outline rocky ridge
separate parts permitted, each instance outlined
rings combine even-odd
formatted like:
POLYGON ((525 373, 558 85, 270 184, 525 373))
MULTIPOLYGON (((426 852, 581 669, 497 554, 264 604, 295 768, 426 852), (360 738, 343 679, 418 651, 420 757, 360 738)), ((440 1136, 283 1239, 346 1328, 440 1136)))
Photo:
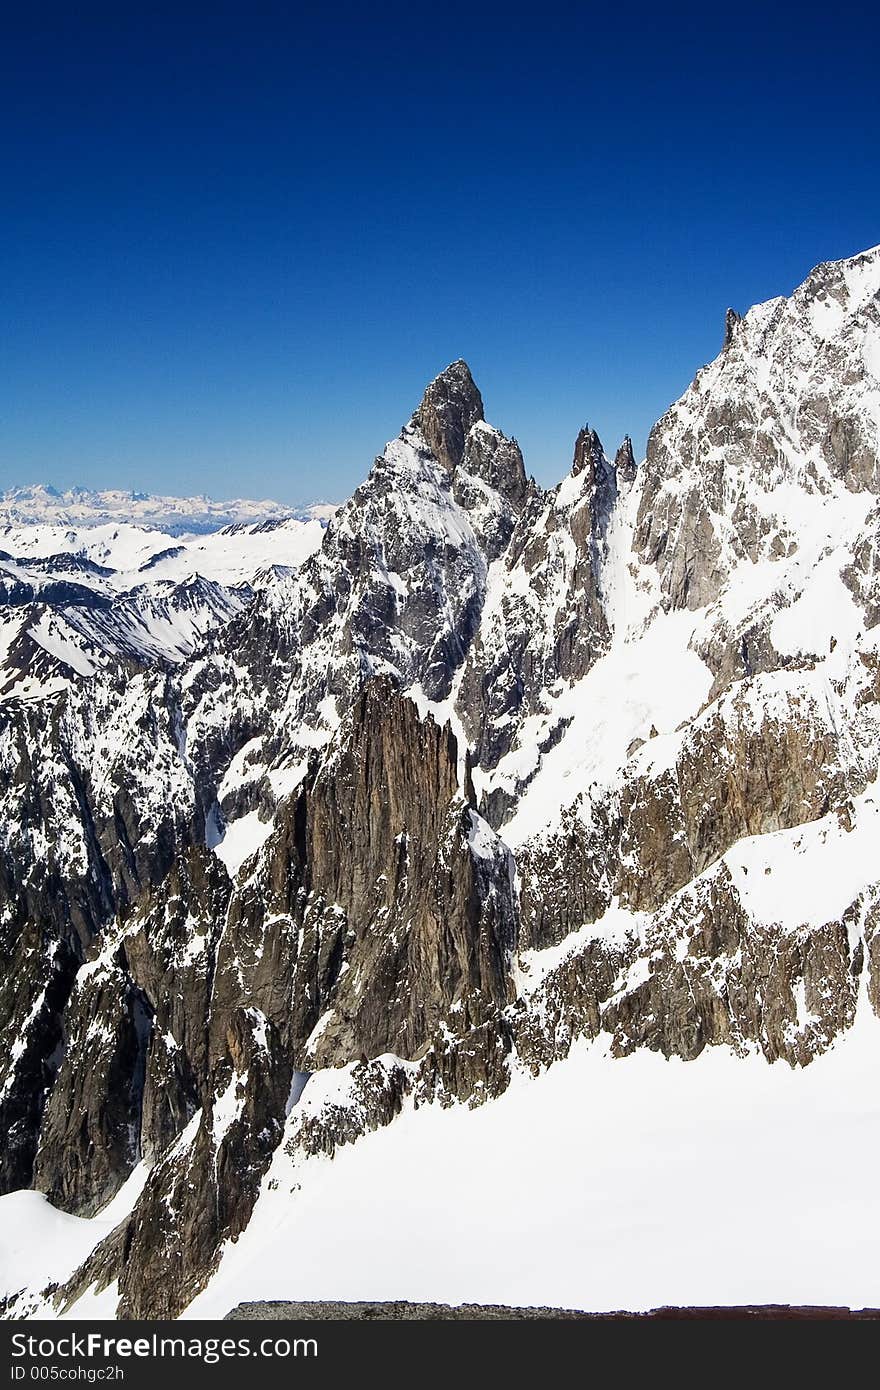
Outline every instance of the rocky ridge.
MULTIPOLYGON (((149 1172, 128 1213, 61 1289, 15 1291, 6 1311, 73 1306, 86 1292, 114 1288, 120 1317, 177 1316, 206 1283, 226 1243, 243 1231, 282 1150, 295 1166, 350 1143, 410 1105, 480 1103, 566 1054, 576 1038, 606 1035, 618 1056, 641 1046, 689 1059, 711 1044, 804 1067, 850 1027, 858 1009, 880 1010, 880 887, 871 867, 880 725, 875 565, 880 415, 880 251, 816 269, 794 296, 728 318, 722 353, 654 429, 641 467, 626 439, 612 461, 588 427, 577 436, 570 475, 548 492, 527 477, 518 444, 484 421, 482 399, 463 361, 447 368, 312 549, 237 593, 218 588, 211 623, 178 647, 120 642, 119 596, 91 605, 18 576, 2 611, 9 628, 0 727, 3 790, 0 934, 8 966, 0 988, 0 1113, 5 1191, 33 1184, 66 1211, 95 1214, 137 1173, 149 1172), (814 863, 823 884, 804 896, 814 863)), ((103 584, 84 558, 76 583, 103 584)), ((50 583, 75 583, 67 560, 50 583)))

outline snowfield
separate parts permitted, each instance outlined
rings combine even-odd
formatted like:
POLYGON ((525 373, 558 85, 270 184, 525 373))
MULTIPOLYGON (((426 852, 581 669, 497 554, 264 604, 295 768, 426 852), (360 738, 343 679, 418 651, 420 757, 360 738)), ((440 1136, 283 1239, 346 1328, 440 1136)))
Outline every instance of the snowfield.
MULTIPOLYGON (((768 1303, 880 1306, 880 1195, 867 1167, 852 1160, 880 1149, 880 1094, 876 1086, 880 1025, 865 1001, 853 1029, 805 1070, 711 1049, 689 1064, 644 1051, 615 1061, 598 1044, 581 1044, 537 1079, 518 1076, 503 1097, 478 1109, 423 1107, 339 1150, 334 1159, 314 1158, 294 1168, 279 1147, 248 1230, 224 1251, 220 1269, 183 1317, 218 1319, 244 1299, 440 1301, 548 1305, 595 1310, 768 1303)), ((110 1229, 109 1212, 89 1222, 58 1212, 30 1191, 1 1198, 0 1294, 70 1271, 110 1229)), ((113 1317, 115 1289, 76 1303, 69 1317, 113 1317)))
POLYGON ((865 1007, 852 1031, 809 1068, 797 1070, 713 1048, 689 1064, 643 1051, 617 1061, 584 1042, 536 1080, 521 1075, 501 1098, 477 1109, 424 1107, 326 1158, 313 1159, 294 1171, 280 1148, 250 1224, 238 1242, 226 1247, 219 1271, 183 1317, 221 1317, 243 1299, 440 1301, 562 1306, 593 1311, 763 1303, 880 1305, 880 1192, 852 1155, 876 1153, 880 1144, 880 1097, 876 1085, 880 1024, 865 1007))

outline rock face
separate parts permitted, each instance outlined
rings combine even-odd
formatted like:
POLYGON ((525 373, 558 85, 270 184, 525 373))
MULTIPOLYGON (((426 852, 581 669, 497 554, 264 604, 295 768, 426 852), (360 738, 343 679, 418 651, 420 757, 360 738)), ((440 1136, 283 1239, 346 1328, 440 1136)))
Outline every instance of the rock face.
POLYGON ((421 716, 387 678, 378 678, 361 691, 325 758, 279 810, 276 830, 245 867, 231 895, 205 851, 180 860, 164 881, 161 903, 150 898, 79 972, 68 1010, 64 1056, 42 1120, 33 1182, 59 1205, 86 1215, 101 1208, 142 1156, 156 1165, 125 1229, 97 1252, 87 1274, 120 1281, 120 1316, 177 1316, 212 1267, 220 1244, 243 1230, 284 1122, 294 1074, 390 1052, 408 1059, 423 1055, 437 1035, 481 1028, 515 997, 510 967, 517 923, 511 854, 475 811, 467 766, 449 729, 421 716))
POLYGON ((645 481, 634 540, 641 557, 658 568, 668 603, 696 608, 712 601, 736 558, 773 559, 798 540, 784 502, 787 482, 794 482, 808 497, 825 496, 835 488, 876 493, 878 484, 876 391, 865 389, 866 379, 876 383, 873 349, 880 321, 876 290, 876 250, 850 260, 818 266, 790 299, 779 298, 752 309, 742 320, 728 310, 724 349, 717 360, 697 374, 694 384, 651 431, 644 469, 645 481))
POLYGON ((466 444, 471 428, 484 419, 482 399, 465 361, 457 360, 428 386, 422 401, 413 418, 413 425, 420 430, 432 454, 450 475, 454 475, 464 456, 466 444))
POLYGON ((601 917, 615 898, 636 911, 653 911, 720 858, 738 839, 790 829, 833 813, 848 818, 852 796, 865 790, 865 771, 846 736, 842 738, 817 686, 785 675, 784 684, 761 677, 742 683, 713 703, 687 730, 667 738, 663 751, 644 744, 629 761, 626 783, 600 798, 581 795, 567 810, 559 829, 525 846, 518 857, 521 884, 522 944, 539 947, 556 944, 578 926, 601 917), (780 689, 786 690, 785 715, 780 719, 777 702, 780 689), (565 875, 553 870, 564 862, 565 875))
MULTIPOLYGON (((806 1067, 865 1011, 880 1013, 880 885, 875 868, 880 710, 877 441, 880 436, 880 250, 817 269, 793 295, 727 318, 722 352, 654 428, 640 466, 626 438, 611 462, 593 430, 579 432, 568 477, 547 492, 527 477, 518 443, 484 421, 483 401, 463 361, 444 370, 361 486, 307 545, 294 519, 236 528, 204 542, 223 576, 122 586, 122 560, 82 540, 48 557, 46 535, 7 527, 0 582, 0 938, 6 966, 0 985, 0 1178, 4 1192, 32 1185, 68 1212, 98 1214, 140 1165, 145 1184, 118 1225, 59 1290, 22 1290, 7 1313, 74 1307, 85 1292, 116 1287, 120 1317, 177 1316, 212 1275, 222 1246, 245 1230, 279 1154, 295 1166, 334 1152, 414 1105, 480 1104, 566 1055, 576 1038, 596 1039, 618 1057, 642 1046, 689 1060, 710 1045, 806 1067), (251 567, 241 583, 228 567, 243 548, 251 567)), ((187 558, 143 532, 124 538, 153 576, 187 558)))
POLYGON ((478 1023, 511 998, 510 960, 516 928, 512 861, 506 848, 474 811, 467 769, 460 786, 456 740, 447 727, 421 720, 413 703, 398 698, 387 678, 371 682, 358 697, 321 769, 279 813, 278 825, 234 894, 218 954, 213 1000, 222 1017, 237 1000, 256 999, 288 1042, 292 1063, 302 1071, 392 1052, 404 1058, 416 1057, 454 1013, 463 1024, 478 1023))
MULTIPOLYGON (((480 628, 471 647, 459 688, 457 710, 480 765, 491 770, 515 746, 523 721, 542 707, 546 691, 582 678, 607 645, 609 630, 600 588, 606 533, 617 495, 616 475, 595 432, 585 429, 577 437, 571 475, 550 494, 534 496, 489 575, 480 628)), ((509 800, 486 802, 487 813, 498 825, 511 805, 509 800)))

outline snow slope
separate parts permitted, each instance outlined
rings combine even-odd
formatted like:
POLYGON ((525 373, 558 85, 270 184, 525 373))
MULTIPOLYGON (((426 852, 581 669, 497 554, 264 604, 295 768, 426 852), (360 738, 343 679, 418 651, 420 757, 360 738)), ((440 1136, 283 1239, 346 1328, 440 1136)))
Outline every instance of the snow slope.
POLYGON ((208 534, 177 534, 128 523, 110 523, 91 526, 62 527, 52 524, 0 527, 0 548, 13 556, 17 572, 30 577, 48 572, 45 562, 50 560, 53 579, 65 574, 91 586, 99 593, 120 593, 149 581, 188 579, 195 574, 229 585, 250 582, 261 569, 274 565, 299 566, 320 544, 325 524, 319 517, 306 519, 288 518, 226 525, 208 534), (94 572, 96 566, 108 573, 94 572))
POLYGON ((147 1176, 145 1166, 141 1163, 113 1200, 97 1218, 85 1219, 64 1212, 51 1205, 43 1194, 29 1190, 18 1191, 0 1197, 0 1226, 4 1235, 0 1247, 0 1299, 28 1284, 38 1287, 53 1279, 63 1279, 73 1272, 92 1250, 134 1206, 147 1176))
MULTIPOLYGON (((880 1193, 853 1168, 853 1153, 874 1153, 880 1143, 880 1098, 874 1083, 880 1023, 865 1009, 851 1032, 806 1070, 775 1066, 712 1049, 691 1064, 645 1052, 613 1061, 596 1045, 581 1044, 537 1080, 520 1076, 502 1098, 479 1109, 423 1107, 327 1158, 314 1158, 294 1170, 280 1147, 250 1225, 237 1242, 226 1247, 218 1273, 184 1318, 221 1318, 241 1299, 470 1301, 612 1310, 661 1306, 773 1303, 879 1305, 876 1251, 880 1236, 880 1193)), ((59 1214, 30 1192, 0 1199, 2 1217, 26 1221, 27 1242, 34 1249, 55 1241, 53 1270, 75 1263, 107 1230, 105 1219, 86 1222, 59 1214)), ((113 1292, 74 1306, 69 1316, 113 1316, 113 1292)), ((6 1264, 3 1288, 12 1292, 25 1268, 6 1264)))
POLYGON ((807 1070, 794 1070, 713 1050, 690 1064, 644 1052, 616 1062, 585 1043, 535 1081, 521 1076, 501 1099, 477 1109, 422 1107, 351 1146, 292 1170, 280 1148, 251 1223, 238 1242, 227 1247, 218 1274, 183 1316, 220 1318, 241 1299, 395 1299, 561 1306, 597 1310, 644 1309, 667 1304, 701 1305, 773 1303, 878 1305, 880 1296, 875 1250, 880 1239, 880 1195, 873 1184, 853 1174, 853 1153, 874 1153, 880 1143, 880 1103, 874 1081, 880 1024, 865 1012, 855 1030, 807 1070))
MULTIPOLYGON (((477 1108, 406 1107, 400 1119, 327 1157, 293 1162, 279 1145, 250 1226, 236 1243, 227 1245, 219 1271, 184 1316, 220 1317, 240 1299, 387 1299, 553 1305, 600 1310, 678 1304, 774 1303, 880 1305, 875 1251, 880 1237, 880 1194, 853 1174, 853 1154, 870 1155, 880 1147, 880 1097, 875 1084, 880 1027, 863 987, 854 1025, 807 1068, 768 1064, 756 1049, 745 1057, 712 1047, 691 1063, 642 1049, 623 1059, 610 1056, 608 1038, 576 1043, 568 1057, 534 1078, 521 1069, 500 1099, 477 1108)), ((877 787, 855 800, 852 828, 845 832, 833 815, 791 831, 740 840, 725 861, 755 923, 805 931, 835 918, 872 887, 878 826, 877 787)), ((581 945, 575 934, 557 947, 525 953, 523 995, 535 994, 544 976, 581 945)), ((607 940, 645 931, 645 915, 613 909, 583 934, 607 940)), ((333 1072, 317 1075, 306 1087, 299 1105, 317 1107, 333 1094, 333 1072)))

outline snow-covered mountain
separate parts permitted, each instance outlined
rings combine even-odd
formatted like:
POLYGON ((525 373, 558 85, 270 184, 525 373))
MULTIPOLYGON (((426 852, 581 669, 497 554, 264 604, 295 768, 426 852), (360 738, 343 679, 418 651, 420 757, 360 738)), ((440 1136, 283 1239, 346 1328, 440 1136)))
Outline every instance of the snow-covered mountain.
MULTIPOLYGON (((819 266, 793 295, 727 318, 721 353, 655 427, 638 468, 626 439, 611 458, 589 427, 577 435, 571 472, 547 492, 528 477, 517 442, 486 422, 481 396, 463 361, 449 366, 326 529, 294 519, 157 545, 124 529, 61 549, 57 539, 7 546, 0 715, 0 932, 8 971, 0 986, 3 1222, 63 1231, 59 1261, 7 1276, 9 1314, 157 1316, 220 1311, 254 1295, 314 1296, 474 1297, 600 1304, 594 1279, 538 1282, 551 1252, 532 1211, 545 1184, 590 1269, 608 1259, 610 1213, 639 1212, 615 1269, 615 1302, 696 1300, 678 1266, 643 1278, 646 1240, 668 1251, 688 1220, 687 1251, 714 1220, 719 1242, 702 1259, 713 1301, 872 1301, 862 1246, 822 1239, 823 1280, 803 1280, 808 1225, 751 1278, 745 1236, 756 1202, 769 1221, 776 1204, 728 1191, 741 1165, 761 1162, 744 1117, 759 1096, 767 1145, 797 1171, 797 1200, 827 1181, 828 1145, 791 1147, 810 1105, 851 1145, 870 1145, 880 1114, 863 1083, 880 1050, 880 877, 875 866, 880 748, 880 468, 880 247, 844 262, 819 266), (392 1258, 367 1265, 345 1250, 345 1290, 330 1290, 331 1261, 298 1261, 310 1231, 338 1249, 354 1193, 415 1163, 445 1219, 433 1238, 489 1248, 520 1221, 522 1280, 512 1254, 457 1285, 446 1252, 428 1279, 410 1272, 421 1227, 404 1219, 392 1258), (657 1135, 665 1077, 673 1074, 691 1148, 657 1135), (442 1191, 444 1171, 470 1174, 474 1191, 442 1191), (610 1099, 619 1084, 636 1117, 610 1099)), ((880 1208, 859 1191, 859 1235, 880 1237, 880 1208)), ((851 1213, 828 1199, 828 1221, 851 1225, 851 1213)), ((411 1209, 418 1184, 411 1176, 397 1188, 411 1209)))
POLYGON ((173 535, 209 532, 225 526, 291 517, 304 521, 329 519, 336 508, 331 504, 319 503, 303 508, 294 508, 269 500, 256 501, 241 498, 225 502, 202 496, 183 498, 123 490, 95 490, 78 487, 61 491, 45 483, 11 488, 0 494, 0 528, 43 525, 78 528, 116 524, 131 524, 165 531, 173 535))
POLYGON ((292 572, 320 546, 325 523, 317 515, 306 521, 293 517, 227 525, 212 533, 178 536, 126 522, 70 527, 47 524, 0 527, 0 638, 6 657, 0 684, 0 698, 44 693, 46 673, 56 689, 71 675, 93 674, 107 656, 154 664, 177 664, 248 605, 257 590, 292 572))

